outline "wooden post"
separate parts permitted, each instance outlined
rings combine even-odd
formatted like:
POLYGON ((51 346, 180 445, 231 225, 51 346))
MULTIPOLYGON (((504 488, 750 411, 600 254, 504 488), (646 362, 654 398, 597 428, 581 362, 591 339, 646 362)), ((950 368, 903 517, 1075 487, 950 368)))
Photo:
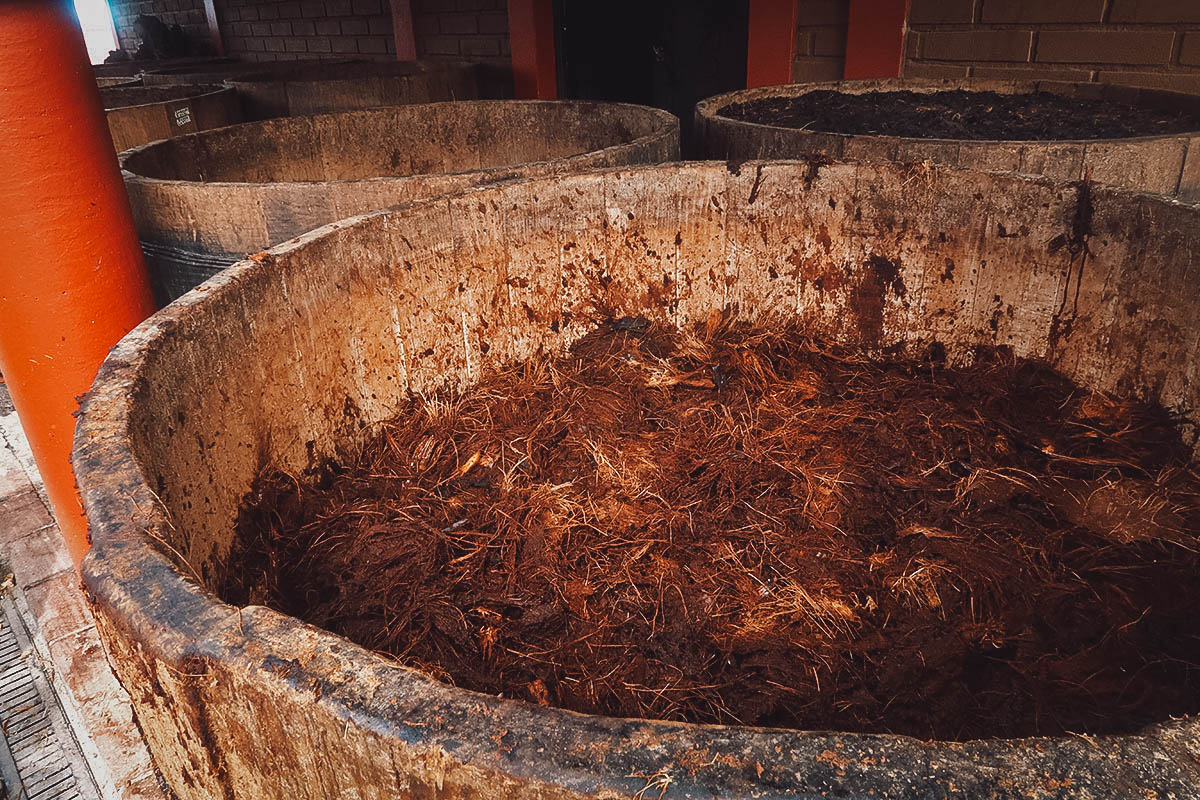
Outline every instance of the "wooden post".
POLYGON ((904 36, 909 0, 851 0, 850 4, 844 73, 845 79, 887 78, 900 76, 904 36))
POLYGON ((412 61, 417 59, 414 25, 411 4, 411 0, 390 0, 397 60, 402 61, 412 61))
POLYGON ((557 72, 553 5, 552 0, 509 0, 508 5, 510 43, 515 95, 519 99, 555 99, 557 95, 557 72))
POLYGON ((155 309, 142 254, 82 35, 69 0, 9 0, 0 4, 0 154, 0 302, 0 365, 68 548, 77 564, 89 548, 87 530, 70 462, 78 397, 86 392, 110 347, 155 309))
POLYGON ((216 56, 224 56, 225 50, 219 24, 219 18, 215 7, 214 0, 204 0, 204 6, 206 17, 207 26, 209 31, 210 39, 216 56))
POLYGON ((749 9, 747 70, 746 87, 750 88, 790 83, 794 58, 797 21, 797 3, 804 0, 750 0, 749 9))

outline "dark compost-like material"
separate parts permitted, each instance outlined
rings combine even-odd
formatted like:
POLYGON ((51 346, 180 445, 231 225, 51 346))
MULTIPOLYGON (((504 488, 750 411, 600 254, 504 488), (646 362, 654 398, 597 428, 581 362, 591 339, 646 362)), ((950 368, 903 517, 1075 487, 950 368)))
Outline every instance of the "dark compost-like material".
POLYGON ((935 163, 969 168, 1041 174, 1057 179, 1093 181, 1200 201, 1200 132, 1200 98, 1180 93, 1097 84, 1032 81, 882 79, 765 87, 728 93, 704 100, 696 106, 696 128, 703 157, 739 160, 758 158, 851 159, 874 162, 935 163))
POLYGON ((768 331, 711 320, 678 334, 637 317, 605 322, 560 358, 546 357, 488 377, 465 393, 415 399, 346 463, 325 463, 309 475, 264 474, 239 522, 240 541, 225 599, 265 603, 470 689, 593 713, 683 721, 912 734, 937 739, 1132 731, 1170 715, 1198 710, 1200 644, 1200 478, 1189 468, 1190 454, 1164 411, 1082 390, 1038 363, 985 349, 967 367, 949 368, 935 357, 881 362, 795 334, 785 322, 768 331))

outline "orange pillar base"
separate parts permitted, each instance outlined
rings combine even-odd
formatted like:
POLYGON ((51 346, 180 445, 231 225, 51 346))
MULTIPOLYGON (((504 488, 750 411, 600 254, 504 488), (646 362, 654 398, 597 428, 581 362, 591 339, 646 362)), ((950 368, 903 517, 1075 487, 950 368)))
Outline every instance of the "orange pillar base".
POLYGON ((9 0, 0 6, 0 211, 0 366, 71 554, 78 564, 90 546, 70 462, 77 397, 87 391, 103 358, 120 337, 155 310, 141 251, 82 36, 69 0, 9 0))

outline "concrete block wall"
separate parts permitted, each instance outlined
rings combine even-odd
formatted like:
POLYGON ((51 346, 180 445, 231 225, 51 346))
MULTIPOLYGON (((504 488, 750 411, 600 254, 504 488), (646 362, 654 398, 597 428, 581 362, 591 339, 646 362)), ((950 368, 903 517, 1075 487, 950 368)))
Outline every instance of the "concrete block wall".
POLYGON ((140 40, 135 31, 134 22, 140 14, 154 15, 169 26, 178 24, 196 44, 205 45, 210 39, 203 0, 110 0, 109 4, 120 45, 132 55, 138 48, 140 40))
POLYGON ((473 61, 507 66, 510 58, 507 6, 506 0, 411 0, 416 50, 419 58, 458 57, 473 61))
POLYGON ((902 74, 913 77, 1034 78, 1111 83, 1200 93, 1200 0, 911 0, 902 74))
POLYGON ((389 0, 214 0, 226 55, 247 60, 270 61, 305 59, 365 59, 394 60, 397 55, 389 0))
POLYGON ((843 76, 849 6, 849 0, 798 0, 795 51, 792 69, 792 82, 808 82, 838 80, 843 76))

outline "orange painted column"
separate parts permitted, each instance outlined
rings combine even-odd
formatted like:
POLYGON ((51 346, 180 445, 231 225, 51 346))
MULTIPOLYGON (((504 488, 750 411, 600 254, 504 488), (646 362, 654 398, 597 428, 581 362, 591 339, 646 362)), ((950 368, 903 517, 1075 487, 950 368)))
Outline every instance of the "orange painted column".
POLYGON ((218 56, 223 56, 225 52, 223 41, 220 30, 220 23, 217 11, 213 0, 204 0, 204 8, 210 41, 213 47, 214 54, 218 56))
POLYGON ((901 71, 905 27, 910 0, 850 0, 844 78, 857 79, 898 77, 901 71))
POLYGON ((78 563, 88 548, 87 530, 69 461, 78 397, 87 391, 103 358, 118 339, 155 309, 137 236, 81 32, 69 0, 3 0, 0 11, 0 366, 71 554, 78 563))
POLYGON ((415 34, 411 0, 390 0, 397 61, 409 61, 416 60, 415 34))
POLYGON ((804 0, 750 0, 748 25, 747 88, 786 84, 790 83, 795 51, 798 3, 804 0))
POLYGON ((557 95, 557 69, 553 4, 552 0, 509 0, 508 7, 511 60, 514 76, 514 92, 517 99, 555 99, 557 95))

